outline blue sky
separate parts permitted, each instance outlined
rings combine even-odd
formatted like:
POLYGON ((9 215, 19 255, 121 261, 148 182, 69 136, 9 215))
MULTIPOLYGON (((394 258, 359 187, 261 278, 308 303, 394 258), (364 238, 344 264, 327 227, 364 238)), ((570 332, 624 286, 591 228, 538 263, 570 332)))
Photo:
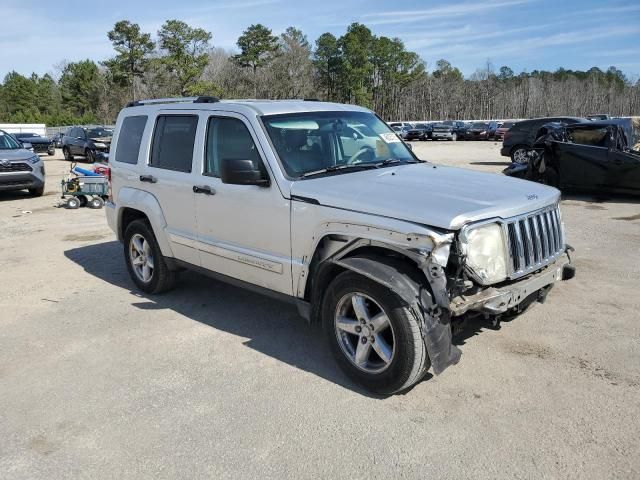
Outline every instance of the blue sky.
POLYGON ((131 0, 87 1, 3 0, 0 6, 2 25, 0 32, 0 78, 13 69, 23 74, 55 72, 54 66, 63 60, 74 61, 87 58, 102 60, 114 54, 106 34, 119 19, 127 19, 140 24, 144 31, 154 34, 166 19, 177 18, 212 32, 214 46, 234 50, 236 38, 251 23, 263 23, 279 34, 289 26, 299 27, 313 42, 322 33, 328 31, 340 36, 349 24, 356 21, 367 24, 375 34, 401 38, 408 48, 420 54, 430 70, 438 58, 445 58, 469 75, 489 60, 497 67, 508 65, 516 71, 555 68, 585 69, 595 66, 605 69, 614 64, 632 78, 640 77, 640 2, 636 0, 532 0, 432 1, 324 0, 311 2, 284 0, 131 0))

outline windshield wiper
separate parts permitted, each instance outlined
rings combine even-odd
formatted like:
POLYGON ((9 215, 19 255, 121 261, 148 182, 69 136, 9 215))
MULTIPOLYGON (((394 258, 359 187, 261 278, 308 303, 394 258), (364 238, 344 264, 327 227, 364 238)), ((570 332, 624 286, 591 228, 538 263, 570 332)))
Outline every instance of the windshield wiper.
POLYGON ((317 175, 339 171, 364 170, 378 168, 376 164, 372 164, 361 163, 355 164, 334 165, 321 169, 304 173, 300 177, 301 179, 306 178, 317 175))
POLYGON ((421 162, 411 159, 403 160, 401 159, 391 158, 380 162, 375 163, 376 168, 379 168, 384 167, 389 165, 400 164, 405 164, 403 163, 410 164, 421 163, 421 162))

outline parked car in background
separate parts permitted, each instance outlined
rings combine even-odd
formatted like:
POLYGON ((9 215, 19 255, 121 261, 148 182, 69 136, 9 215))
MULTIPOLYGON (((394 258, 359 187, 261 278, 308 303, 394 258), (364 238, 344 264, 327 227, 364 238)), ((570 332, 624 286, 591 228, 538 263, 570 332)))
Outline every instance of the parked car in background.
POLYGON ((432 132, 432 128, 429 124, 419 123, 412 128, 407 131, 405 138, 407 140, 422 140, 424 141, 431 138, 432 132))
POLYGON ((52 142, 53 142, 55 148, 62 148, 62 141, 64 134, 64 132, 59 132, 55 134, 54 134, 52 138, 52 142))
POLYGON ((392 122, 388 124, 391 128, 398 127, 412 129, 414 124, 413 124, 409 122, 392 122))
POLYGON ((44 163, 40 157, 34 152, 25 148, 23 144, 10 134, 4 131, 0 130, 0 191, 13 191, 27 189, 32 196, 43 196, 45 185, 45 170, 44 163))
POLYGON ((558 123, 545 124, 538 133, 538 137, 533 147, 535 153, 527 165, 513 164, 503 172, 508 175, 544 183, 565 190, 588 190, 598 194, 609 193, 616 193, 640 195, 640 117, 634 126, 632 118, 622 122, 614 120, 601 120, 564 126, 558 123))
POLYGON ((438 140, 443 139, 453 141, 460 139, 464 139, 468 127, 463 121, 444 121, 433 125, 432 138, 434 140, 438 140))
POLYGON ((487 140, 489 137, 489 124, 482 122, 477 122, 471 124, 464 134, 464 140, 487 140))
POLYGON ((35 133, 21 132, 19 133, 14 133, 13 135, 19 142, 23 143, 27 143, 31 144, 32 150, 36 153, 46 153, 49 155, 54 155, 55 149, 53 142, 50 138, 42 136, 35 133))
POLYGON ((410 127, 406 126, 403 127, 399 126, 395 126, 391 128, 403 139, 406 139, 407 134, 410 129, 410 127))
POLYGON ((606 120, 610 119, 610 116, 607 114, 593 114, 591 115, 587 115, 587 119, 592 121, 599 120, 606 120))
POLYGON ((113 134, 113 130, 100 126, 94 126, 92 127, 74 127, 70 128, 63 138, 62 145, 62 149, 66 160, 73 161, 75 156, 79 156, 84 157, 87 161, 92 163, 102 158, 109 153, 112 138, 113 134))
POLYGON ((487 140, 491 140, 495 139, 497 130, 503 123, 504 122, 498 121, 490 121, 489 123, 488 121, 487 140))
POLYGON ((514 122, 503 122, 505 123, 501 123, 495 131, 493 136, 494 140, 498 141, 502 141, 504 137, 504 134, 516 123, 514 122))
POLYGON ((521 121, 512 126, 503 136, 503 145, 500 152, 502 156, 510 157, 513 163, 527 163, 530 155, 533 144, 536 139, 536 135, 541 127, 548 123, 555 122, 563 124, 573 124, 587 121, 586 119, 578 117, 548 117, 521 121))

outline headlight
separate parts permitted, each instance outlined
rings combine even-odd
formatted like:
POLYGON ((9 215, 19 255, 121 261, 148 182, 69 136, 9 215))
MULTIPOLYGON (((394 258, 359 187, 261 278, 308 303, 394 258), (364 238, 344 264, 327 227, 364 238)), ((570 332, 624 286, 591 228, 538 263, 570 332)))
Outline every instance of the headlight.
POLYGON ((35 155, 29 158, 28 160, 31 164, 35 164, 39 162, 40 161, 40 157, 36 154, 35 155))
POLYGON ((470 229, 466 232, 464 242, 466 249, 466 264, 483 284, 497 283, 505 279, 507 275, 507 269, 505 245, 502 227, 498 224, 494 223, 470 229))
POLYGON ((106 148, 106 144, 101 142, 95 142, 94 144, 96 148, 106 148))

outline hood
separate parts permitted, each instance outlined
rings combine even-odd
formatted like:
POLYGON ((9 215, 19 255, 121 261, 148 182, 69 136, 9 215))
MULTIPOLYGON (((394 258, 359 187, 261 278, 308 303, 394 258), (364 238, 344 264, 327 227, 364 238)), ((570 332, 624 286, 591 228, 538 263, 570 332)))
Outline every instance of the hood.
POLYGON ((498 217, 507 218, 536 210, 558 201, 561 193, 553 187, 496 174, 478 172, 466 169, 421 163, 314 178, 293 182, 290 194, 315 199, 322 205, 404 220, 419 224, 451 230, 456 230, 469 222, 498 217))
POLYGON ((11 149, 13 150, 5 149, 0 149, 0 161, 5 160, 14 161, 27 160, 34 156, 34 153, 28 150, 20 148, 22 149, 11 149))
POLYGON ((51 143, 52 140, 48 138, 44 137, 26 137, 19 140, 23 143, 40 144, 47 143, 51 143))

